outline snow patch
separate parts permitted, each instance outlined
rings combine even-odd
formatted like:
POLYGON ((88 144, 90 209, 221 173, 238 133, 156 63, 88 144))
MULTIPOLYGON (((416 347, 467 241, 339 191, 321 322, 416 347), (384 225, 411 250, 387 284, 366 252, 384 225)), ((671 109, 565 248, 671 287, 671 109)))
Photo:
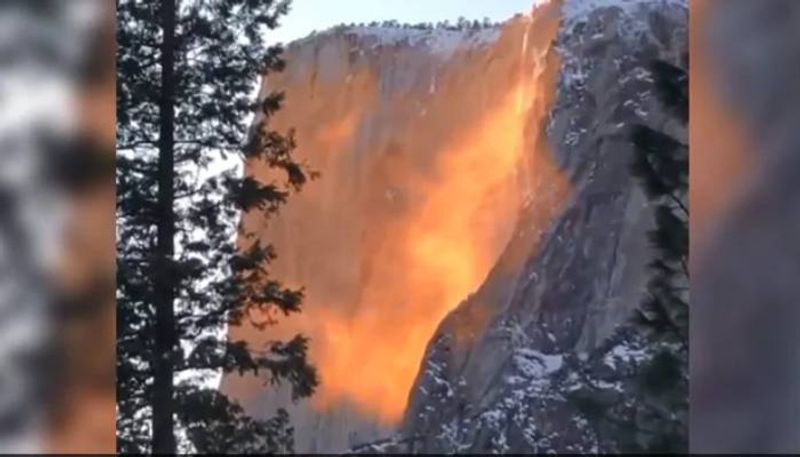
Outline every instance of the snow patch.
POLYGON ((356 36, 366 43, 371 43, 373 49, 381 47, 404 45, 415 47, 419 46, 425 48, 432 54, 445 58, 449 58, 459 50, 483 47, 494 43, 500 35, 500 27, 492 27, 477 29, 454 30, 441 28, 431 29, 420 29, 385 26, 357 26, 345 29, 345 33, 356 36))
POLYGON ((562 367, 564 358, 562 354, 545 354, 535 350, 522 348, 515 351, 513 358, 514 363, 517 369, 527 378, 541 378, 557 371, 562 367))
POLYGON ((616 346, 610 351, 606 355, 603 360, 606 365, 612 368, 616 368, 617 361, 620 361, 624 363, 638 363, 644 360, 648 357, 648 352, 646 348, 633 348, 623 344, 616 346))

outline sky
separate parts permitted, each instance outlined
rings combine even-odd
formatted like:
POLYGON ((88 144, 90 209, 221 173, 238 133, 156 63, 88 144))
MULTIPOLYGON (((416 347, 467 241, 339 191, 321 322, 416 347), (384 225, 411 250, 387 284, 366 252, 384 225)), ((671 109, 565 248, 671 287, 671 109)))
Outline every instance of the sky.
POLYGON ((487 17, 493 21, 501 21, 509 18, 518 13, 528 13, 536 0, 293 0, 292 11, 284 17, 280 28, 273 31, 274 37, 271 41, 285 43, 306 36, 314 30, 321 31, 342 23, 368 23, 372 21, 395 20, 402 23, 435 22, 446 20, 454 22, 461 16, 471 20, 487 17))

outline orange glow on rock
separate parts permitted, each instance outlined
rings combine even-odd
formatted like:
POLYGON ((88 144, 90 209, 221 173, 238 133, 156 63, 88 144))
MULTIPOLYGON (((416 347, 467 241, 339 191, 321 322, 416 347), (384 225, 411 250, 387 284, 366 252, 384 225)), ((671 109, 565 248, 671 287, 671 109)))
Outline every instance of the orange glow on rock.
MULTIPOLYGON (((555 94, 556 58, 552 56, 543 77, 543 56, 558 28, 560 1, 540 7, 532 20, 526 17, 507 23, 495 43, 479 50, 459 51, 446 64, 439 66, 428 90, 386 95, 376 68, 389 69, 423 57, 414 48, 377 53, 368 66, 348 67, 352 45, 345 38, 337 48, 342 69, 330 68, 306 72, 291 69, 292 49, 287 57, 291 67, 268 84, 286 91, 286 106, 270 122, 275 129, 296 128, 300 154, 322 177, 310 183, 267 225, 248 215, 244 222, 258 228, 279 254, 271 269, 277 279, 306 288, 305 312, 284 321, 265 337, 241 328, 231 329, 235 336, 245 336, 253 342, 302 332, 312 338, 311 356, 321 375, 320 389, 310 402, 321 411, 345 402, 382 424, 395 424, 401 417, 426 347, 440 321, 481 285, 511 237, 520 207, 527 194, 545 185, 561 197, 566 184, 553 162, 540 130, 555 94)), ((228 379, 226 387, 241 399, 252 395, 259 385, 228 379)), ((270 174, 258 164, 250 163, 247 171, 265 179, 270 174)), ((543 209, 540 224, 544 227, 555 212, 543 209)))
POLYGON ((692 60, 689 70, 690 84, 689 102, 691 126, 689 137, 691 154, 689 181, 691 214, 690 223, 692 260, 703 249, 708 238, 714 234, 717 224, 723 219, 726 212, 735 202, 752 173, 754 166, 752 154, 753 144, 743 119, 720 90, 719 63, 715 61, 715 54, 707 34, 710 29, 709 24, 715 8, 724 8, 724 2, 717 0, 692 0, 690 22, 690 53, 692 60))
MULTIPOLYGON (((391 244, 375 253, 379 263, 363 286, 363 294, 352 315, 336 310, 329 315, 315 317, 323 322, 321 333, 314 332, 319 340, 319 362, 324 385, 319 399, 320 405, 328 405, 345 395, 366 410, 374 412, 383 420, 394 421, 402 414, 408 393, 428 341, 442 318, 481 283, 496 260, 501 246, 492 239, 508 238, 511 224, 492 224, 493 213, 486 211, 486 199, 514 179, 522 149, 524 116, 516 106, 518 88, 514 89, 496 109, 488 112, 476 128, 443 149, 431 180, 419 183, 422 200, 407 216, 402 224, 402 232, 388 240, 391 244)), ((511 198, 493 202, 508 206, 502 210, 512 216, 519 199, 511 198)))

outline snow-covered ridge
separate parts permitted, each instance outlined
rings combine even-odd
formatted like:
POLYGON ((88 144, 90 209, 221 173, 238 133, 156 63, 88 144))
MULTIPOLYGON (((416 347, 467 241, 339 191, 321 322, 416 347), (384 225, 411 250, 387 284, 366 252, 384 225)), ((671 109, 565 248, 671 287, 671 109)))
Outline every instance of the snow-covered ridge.
MULTIPOLYGON (((456 24, 445 23, 433 24, 402 24, 395 21, 376 22, 368 24, 341 24, 322 31, 315 31, 308 36, 292 42, 287 46, 292 47, 321 37, 339 34, 357 37, 373 49, 400 46, 422 47, 431 53, 445 58, 449 57, 459 49, 467 49, 486 46, 495 42, 499 38, 502 27, 509 22, 523 18, 530 21, 530 14, 536 15, 536 10, 546 4, 549 0, 532 0, 533 13, 519 14, 505 21, 497 23, 470 21, 460 21, 456 24)), ((570 33, 576 25, 586 22, 594 11, 605 9, 619 9, 625 16, 632 17, 655 8, 660 9, 682 8, 688 10, 688 0, 564 0, 562 7, 562 33, 570 33)), ((642 30, 631 30, 628 32, 639 32, 642 30)))
POLYGON ((629 13, 637 9, 643 4, 650 4, 646 6, 651 6, 660 4, 666 7, 681 7, 688 8, 688 0, 565 0, 562 9, 565 20, 571 20, 584 18, 593 11, 601 8, 618 7, 629 13))
POLYGON ((666 8, 672 8, 676 7, 688 9, 688 0, 564 0, 562 8, 562 13, 564 24, 568 27, 572 25, 586 20, 593 11, 606 8, 620 8, 625 14, 632 15, 644 8, 652 8, 655 6, 660 6, 666 8))
POLYGON ((330 35, 340 34, 356 37, 368 47, 373 49, 400 46, 421 47, 433 54, 446 58, 451 56, 459 49, 466 49, 486 46, 495 42, 500 34, 501 24, 494 24, 474 26, 451 27, 415 26, 392 24, 371 25, 340 25, 321 32, 314 33, 310 36, 294 42, 288 46, 298 45, 308 40, 330 35))
MULTIPOLYGON (((630 42, 639 41, 653 35, 648 15, 656 12, 674 17, 675 15, 688 14, 688 0, 564 0, 562 7, 562 21, 559 42, 555 45, 562 59, 562 71, 561 88, 580 87, 585 81, 591 69, 592 64, 590 60, 583 57, 583 46, 595 42, 607 41, 616 37, 630 42), (591 20, 595 14, 608 14, 615 19, 591 20), (592 23, 591 30, 584 30, 585 25, 592 23), (610 23, 615 25, 610 28, 606 25, 610 23), (573 45, 564 46, 569 42, 573 45)), ((638 74, 632 76, 638 79, 645 79, 649 77, 646 70, 640 69, 638 74)))
POLYGON ((402 44, 413 46, 424 46, 433 53, 447 57, 451 55, 458 49, 480 47, 494 43, 499 36, 499 27, 457 30, 449 29, 411 29, 364 26, 351 29, 347 32, 366 40, 373 40, 373 46, 394 46, 402 44))

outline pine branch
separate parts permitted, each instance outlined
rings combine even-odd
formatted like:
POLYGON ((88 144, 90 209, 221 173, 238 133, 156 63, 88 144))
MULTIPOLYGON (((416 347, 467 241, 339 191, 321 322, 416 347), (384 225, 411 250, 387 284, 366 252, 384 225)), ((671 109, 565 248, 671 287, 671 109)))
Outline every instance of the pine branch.
POLYGON ((669 196, 670 200, 674 202, 683 212, 683 214, 687 219, 689 216, 689 210, 687 206, 682 202, 680 198, 679 198, 673 194, 669 194, 669 196))

